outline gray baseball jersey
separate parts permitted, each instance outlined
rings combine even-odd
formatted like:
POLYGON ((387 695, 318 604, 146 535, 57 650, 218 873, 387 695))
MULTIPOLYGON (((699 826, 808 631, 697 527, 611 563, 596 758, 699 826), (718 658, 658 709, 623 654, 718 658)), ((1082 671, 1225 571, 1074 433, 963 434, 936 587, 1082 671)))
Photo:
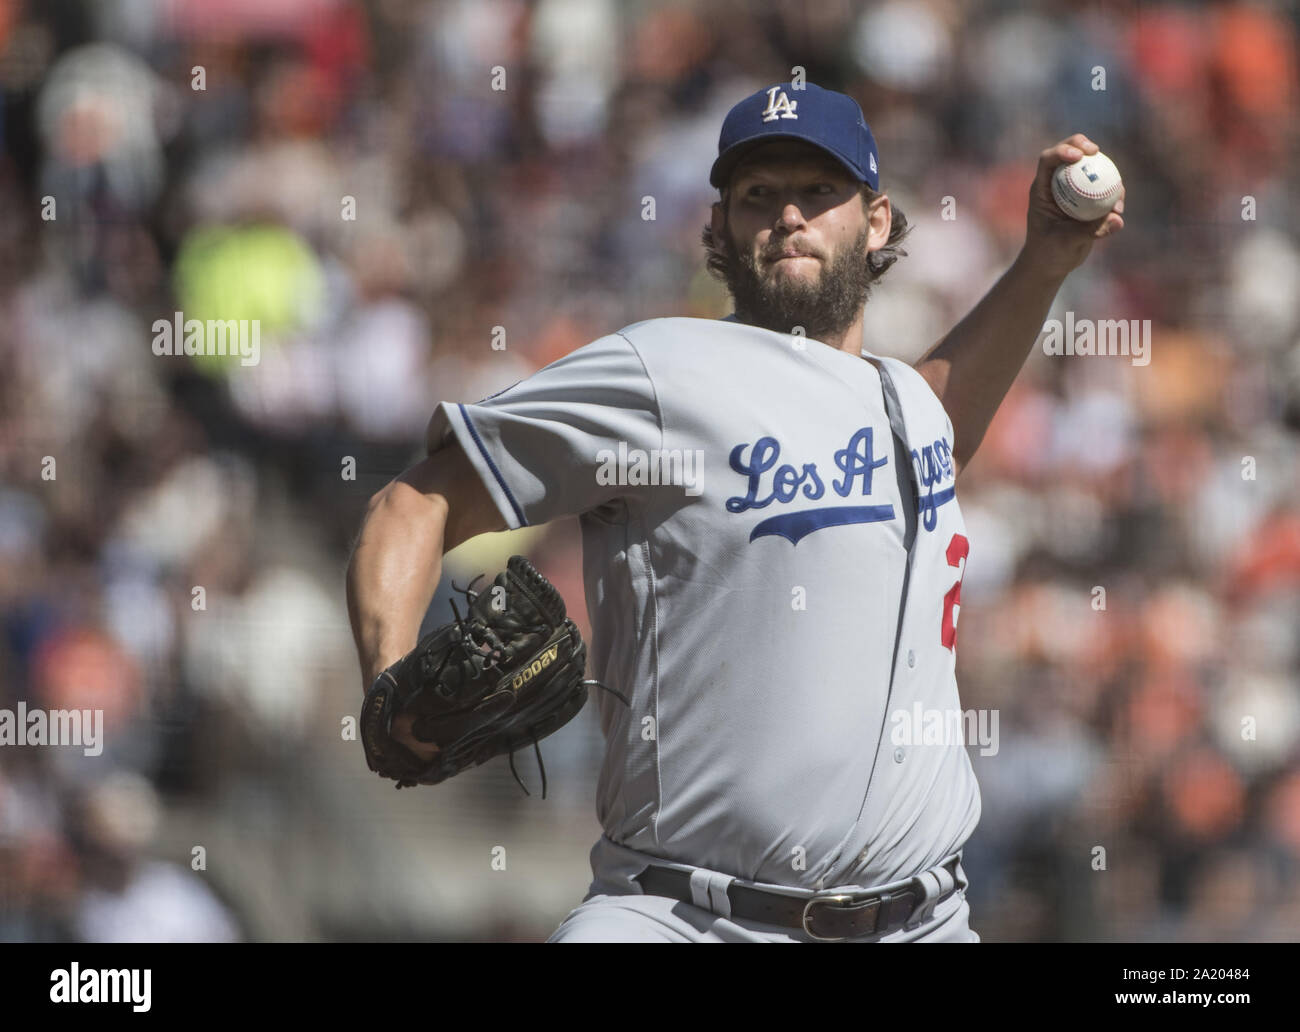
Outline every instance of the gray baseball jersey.
POLYGON ((922 376, 900 360, 848 354, 818 342, 727 320, 654 318, 596 340, 478 404, 443 403, 434 414, 434 440, 455 434, 511 529, 577 514, 582 529, 586 596, 592 628, 590 674, 631 699, 631 707, 597 692, 607 750, 597 790, 598 815, 608 839, 647 854, 756 881, 811 889, 878 884, 913 875, 960 849, 980 818, 979 791, 961 736, 921 733, 930 715, 959 713, 954 650, 967 541, 954 490, 951 421, 922 376))

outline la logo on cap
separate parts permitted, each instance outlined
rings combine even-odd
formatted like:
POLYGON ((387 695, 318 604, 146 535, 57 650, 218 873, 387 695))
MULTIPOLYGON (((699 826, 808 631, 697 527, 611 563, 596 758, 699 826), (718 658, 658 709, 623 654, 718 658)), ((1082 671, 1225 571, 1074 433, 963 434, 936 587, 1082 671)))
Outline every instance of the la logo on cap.
POLYGON ((762 122, 771 122, 779 118, 796 119, 797 102, 790 101, 782 87, 774 86, 767 91, 768 97, 767 107, 762 113, 762 122))

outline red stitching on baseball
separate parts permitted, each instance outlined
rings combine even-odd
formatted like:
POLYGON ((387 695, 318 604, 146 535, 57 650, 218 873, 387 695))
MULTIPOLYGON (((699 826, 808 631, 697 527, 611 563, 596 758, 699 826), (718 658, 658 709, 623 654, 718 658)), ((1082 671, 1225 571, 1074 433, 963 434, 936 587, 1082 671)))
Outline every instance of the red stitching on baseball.
POLYGON ((1075 182, 1073 171, 1067 171, 1065 177, 1076 192, 1082 196, 1097 199, 1101 199, 1114 192, 1117 187, 1113 186, 1104 191, 1096 192, 1086 189, 1075 182))

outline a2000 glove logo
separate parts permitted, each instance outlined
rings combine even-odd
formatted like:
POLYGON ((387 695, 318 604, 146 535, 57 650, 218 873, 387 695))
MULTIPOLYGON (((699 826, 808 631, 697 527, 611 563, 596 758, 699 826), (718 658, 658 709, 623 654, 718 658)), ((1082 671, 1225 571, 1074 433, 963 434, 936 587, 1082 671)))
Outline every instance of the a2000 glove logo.
POLYGON ((545 651, 527 667, 515 675, 512 681, 512 691, 516 692, 550 665, 556 658, 558 654, 558 644, 550 647, 545 651))

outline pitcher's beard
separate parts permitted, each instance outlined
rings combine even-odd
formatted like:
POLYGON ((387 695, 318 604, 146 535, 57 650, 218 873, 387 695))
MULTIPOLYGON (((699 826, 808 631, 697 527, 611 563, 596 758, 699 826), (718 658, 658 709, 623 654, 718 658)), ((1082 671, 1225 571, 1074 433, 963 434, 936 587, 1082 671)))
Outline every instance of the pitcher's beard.
POLYGON ((864 227, 852 246, 842 249, 828 266, 823 261, 817 281, 785 276, 764 280, 759 273, 755 256, 750 252, 740 253, 727 233, 724 245, 729 258, 725 279, 740 321, 784 334, 790 334, 796 326, 802 327, 805 336, 817 340, 842 334, 861 313, 870 292, 871 274, 864 256, 869 227, 864 227))

